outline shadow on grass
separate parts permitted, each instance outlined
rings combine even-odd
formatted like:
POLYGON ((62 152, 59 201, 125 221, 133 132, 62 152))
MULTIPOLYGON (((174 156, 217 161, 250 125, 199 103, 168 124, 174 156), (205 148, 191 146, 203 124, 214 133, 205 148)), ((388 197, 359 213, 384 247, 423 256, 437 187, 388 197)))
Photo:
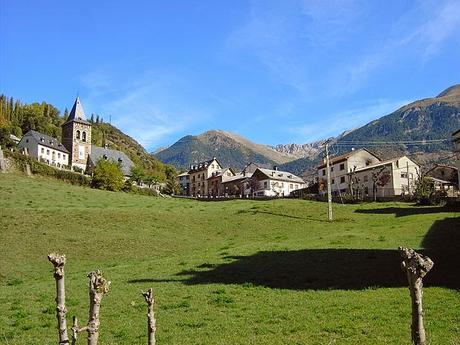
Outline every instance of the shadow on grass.
POLYGON ((357 209, 354 213, 373 214, 395 214, 396 217, 400 217, 413 215, 424 214, 438 213, 445 212, 460 212, 460 208, 458 206, 450 205, 442 207, 438 206, 424 206, 402 207, 387 207, 383 208, 363 209, 357 209))
MULTIPOLYGON (((407 286, 406 278, 400 267, 401 260, 398 250, 348 249, 309 249, 294 251, 264 251, 248 256, 227 257, 234 262, 219 264, 202 264, 191 270, 185 270, 177 274, 175 279, 168 280, 148 279, 131 280, 130 283, 145 282, 176 281, 182 279, 183 283, 189 285, 218 283, 223 284, 249 284, 272 288, 303 290, 307 289, 322 290, 336 289, 357 290, 380 287, 400 287, 407 286)), ((424 280, 426 286, 437 286, 460 290, 460 218, 447 218, 435 222, 426 235, 422 244, 425 249, 418 251, 433 258, 435 266, 424 280)))

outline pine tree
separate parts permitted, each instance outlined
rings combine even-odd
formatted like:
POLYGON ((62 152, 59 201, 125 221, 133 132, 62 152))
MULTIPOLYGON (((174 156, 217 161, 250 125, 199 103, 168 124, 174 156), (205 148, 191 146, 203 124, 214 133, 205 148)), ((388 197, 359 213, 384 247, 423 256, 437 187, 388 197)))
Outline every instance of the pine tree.
POLYGON ((67 108, 65 108, 64 114, 63 117, 64 115, 64 120, 67 120, 69 113, 67 108))
POLYGON ((94 123, 94 114, 92 113, 91 115, 90 122, 93 123, 94 123))

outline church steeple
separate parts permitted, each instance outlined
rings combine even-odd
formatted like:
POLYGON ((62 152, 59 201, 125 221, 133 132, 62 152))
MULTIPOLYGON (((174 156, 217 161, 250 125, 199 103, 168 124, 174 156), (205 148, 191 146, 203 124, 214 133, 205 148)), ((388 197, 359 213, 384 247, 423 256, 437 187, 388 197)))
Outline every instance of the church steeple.
POLYGON ((81 103, 79 97, 77 97, 69 115, 62 127, 62 143, 70 153, 70 163, 72 167, 76 166, 83 170, 86 168, 88 155, 91 154, 91 123, 86 120, 86 117, 81 103))
POLYGON ((67 124, 67 122, 76 121, 81 121, 85 123, 87 123, 86 115, 85 114, 80 100, 79 97, 77 97, 66 121, 67 124))

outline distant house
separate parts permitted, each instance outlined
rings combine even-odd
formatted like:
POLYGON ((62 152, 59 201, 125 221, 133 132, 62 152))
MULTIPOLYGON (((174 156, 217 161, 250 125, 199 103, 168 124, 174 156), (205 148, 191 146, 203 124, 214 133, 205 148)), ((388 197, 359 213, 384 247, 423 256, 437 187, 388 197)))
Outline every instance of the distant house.
POLYGON ((208 183, 207 179, 211 176, 213 172, 222 170, 222 167, 215 157, 213 159, 199 163, 194 164, 190 166, 190 170, 188 171, 190 182, 190 190, 189 195, 195 197, 202 197, 208 195, 208 183))
POLYGON ((454 151, 456 155, 456 163, 458 174, 459 188, 460 190, 460 129, 459 129, 452 134, 453 138, 453 141, 455 146, 454 151))
POLYGON ((220 197, 225 196, 225 190, 224 183, 235 176, 235 172, 230 168, 225 168, 225 169, 214 171, 211 175, 207 180, 208 190, 208 195, 212 197, 220 197))
MULTIPOLYGON (((333 194, 344 193, 347 191, 349 186, 348 181, 349 174, 355 170, 376 164, 381 162, 380 158, 375 155, 366 149, 362 148, 363 149, 354 150, 339 156, 330 159, 330 165, 331 187, 333 194)), ((326 185, 326 162, 317 167, 317 172, 318 180, 321 187, 326 185)), ((322 188, 320 192, 322 194, 326 194, 326 188, 322 188)))
POLYGON ((88 157, 87 162, 86 171, 91 173, 96 165, 98 160, 102 159, 111 161, 115 162, 119 164, 122 172, 127 177, 131 176, 131 169, 134 165, 130 158, 124 153, 120 151, 96 146, 91 144, 91 152, 88 157))
POLYGON ((184 172, 176 176, 178 177, 176 178, 181 190, 180 195, 184 196, 188 196, 189 195, 190 185, 190 175, 188 172, 184 172))
POLYGON ((253 174, 259 167, 257 164, 251 162, 245 166, 241 172, 235 174, 234 176, 226 178, 223 182, 223 188, 225 196, 233 196, 244 197, 253 195, 253 184, 251 178, 253 174))
POLYGON ((412 194, 415 188, 415 182, 420 171, 420 166, 406 156, 402 156, 390 160, 384 161, 364 167, 355 169, 350 176, 356 187, 360 190, 364 197, 391 197, 412 194))
POLYGON ((254 188, 253 196, 258 197, 272 197, 289 196, 293 191, 307 187, 306 186, 305 182, 299 177, 289 172, 284 171, 280 171, 276 168, 272 170, 271 169, 257 168, 251 177, 254 188))
POLYGON ((23 154, 56 167, 67 167, 69 164, 69 151, 57 139, 34 130, 29 130, 22 138, 18 144, 18 147, 23 154))

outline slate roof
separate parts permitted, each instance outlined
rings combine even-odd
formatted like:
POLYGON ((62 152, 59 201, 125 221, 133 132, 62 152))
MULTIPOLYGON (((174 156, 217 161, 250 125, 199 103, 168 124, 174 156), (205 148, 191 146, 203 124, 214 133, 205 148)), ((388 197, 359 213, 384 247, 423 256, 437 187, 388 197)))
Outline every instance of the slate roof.
POLYGON ((65 153, 69 154, 69 152, 57 139, 42 133, 38 132, 34 130, 29 130, 23 137, 21 140, 22 141, 27 139, 32 140, 37 144, 54 149, 58 150, 65 153))
POLYGON ((120 151, 91 145, 91 153, 89 157, 93 164, 96 164, 99 159, 105 159, 110 160, 121 163, 121 170, 125 176, 131 176, 131 168, 134 164, 128 156, 124 153, 120 151))
POLYGON ((190 166, 190 170, 188 172, 189 174, 198 172, 206 170, 210 164, 214 161, 216 161, 221 167, 221 164, 219 163, 215 157, 213 159, 206 161, 198 163, 193 164, 190 166))
POLYGON ((301 178, 289 172, 284 171, 267 169, 263 168, 258 168, 254 174, 256 174, 258 170, 259 171, 266 175, 269 179, 281 181, 299 183, 306 183, 301 178))
POLYGON ((65 123, 71 122, 75 121, 90 125, 90 124, 87 120, 80 100, 79 97, 77 97, 73 106, 65 123))

